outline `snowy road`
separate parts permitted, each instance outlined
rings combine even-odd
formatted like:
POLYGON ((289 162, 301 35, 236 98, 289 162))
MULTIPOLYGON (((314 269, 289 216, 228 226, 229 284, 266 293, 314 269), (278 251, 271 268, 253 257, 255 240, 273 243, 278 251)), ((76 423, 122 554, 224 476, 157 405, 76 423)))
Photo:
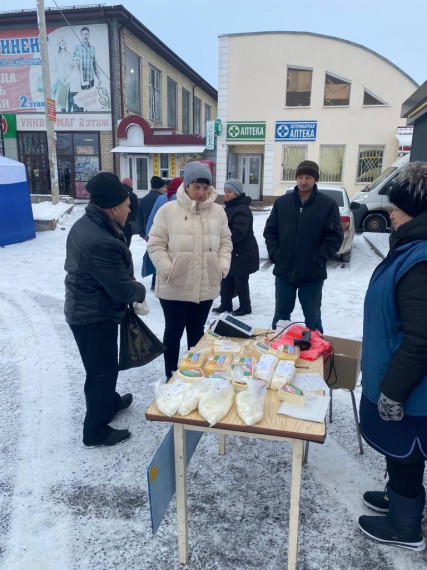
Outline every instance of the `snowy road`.
MULTIPOLYGON (((134 393, 134 405, 116 419, 115 426, 131 428, 131 441, 110 449, 85 449, 81 442, 81 428, 84 411, 83 370, 72 335, 63 318, 63 266, 66 236, 71 225, 84 211, 79 204, 55 232, 39 233, 35 240, 0 249, 0 364, 2 385, 0 499, 0 569, 5 570, 178 570, 174 501, 155 537, 151 532, 147 493, 146 468, 169 426, 146 422, 144 412, 152 399, 152 383, 164 374, 161 358, 144 368, 120 373, 118 389, 134 393)), ((291 448, 284 443, 228 438, 227 455, 219 457, 217 437, 204 435, 189 466, 190 563, 186 567, 196 570, 273 570, 286 567, 291 448)), ((366 489, 382 489, 383 460, 365 445, 365 455, 359 455, 349 394, 341 390, 334 392, 334 416, 325 445, 310 445, 308 465, 303 468, 298 566, 299 570, 426 570, 427 551, 420 554, 380 546, 366 541, 357 528, 357 516, 366 513, 360 497, 366 489)), ((332 263, 324 289, 323 318, 326 334, 358 339, 362 336, 362 309, 364 294, 371 274, 379 260, 361 236, 356 236, 351 264, 345 268, 332 263)), ((256 326, 269 326, 273 312, 274 284, 271 267, 265 266, 250 279, 253 313, 244 320, 256 326)), ((157 300, 148 292, 151 311, 145 322, 161 337, 163 330, 163 316, 157 300)), ((264 264, 266 256, 261 233, 268 213, 255 212, 255 224, 264 264)), ((132 249, 138 272, 145 247, 145 241, 135 237, 132 249)), ((303 316, 298 308, 292 317, 298 321, 303 316)))

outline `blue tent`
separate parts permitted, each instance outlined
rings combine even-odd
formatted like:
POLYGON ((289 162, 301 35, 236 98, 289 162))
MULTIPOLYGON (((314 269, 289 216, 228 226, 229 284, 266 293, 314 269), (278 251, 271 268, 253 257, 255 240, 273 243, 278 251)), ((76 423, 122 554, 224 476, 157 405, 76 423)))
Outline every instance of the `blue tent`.
POLYGON ((36 237, 29 190, 25 168, 23 164, 5 157, 0 156, 0 246, 21 242, 36 237))

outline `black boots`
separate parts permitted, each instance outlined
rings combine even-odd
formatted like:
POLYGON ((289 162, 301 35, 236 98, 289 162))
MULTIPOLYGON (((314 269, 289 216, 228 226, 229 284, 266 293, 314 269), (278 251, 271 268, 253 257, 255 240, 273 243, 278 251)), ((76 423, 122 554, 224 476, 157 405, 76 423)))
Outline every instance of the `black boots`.
MULTIPOLYGON (((389 508, 388 513, 384 516, 361 516, 359 519, 359 527, 364 534, 373 541, 388 545, 394 546, 417 551, 421 551, 425 549, 425 542, 422 534, 421 523, 425 501, 425 490, 416 498, 407 498, 397 494, 389 487, 387 487, 387 493, 389 500, 389 508)), ((373 500, 369 505, 372 509, 373 500)), ((375 497, 375 504, 377 505, 376 499, 379 497, 375 497)), ((373 497, 368 497, 368 499, 373 499, 373 497)), ((364 495, 365 503, 366 499, 364 495)))
POLYGON ((365 492, 363 496, 363 500, 366 506, 371 509, 375 511, 380 513, 385 514, 389 512, 389 507, 388 486, 386 485, 383 492, 379 491, 371 491, 365 492))
POLYGON ((253 313, 252 312, 250 307, 246 309, 239 307, 238 309, 232 312, 232 315, 235 316, 243 316, 249 314, 253 313))
POLYGON ((222 304, 221 304, 217 307, 212 309, 212 312, 215 313, 232 312, 232 307, 227 307, 222 304))

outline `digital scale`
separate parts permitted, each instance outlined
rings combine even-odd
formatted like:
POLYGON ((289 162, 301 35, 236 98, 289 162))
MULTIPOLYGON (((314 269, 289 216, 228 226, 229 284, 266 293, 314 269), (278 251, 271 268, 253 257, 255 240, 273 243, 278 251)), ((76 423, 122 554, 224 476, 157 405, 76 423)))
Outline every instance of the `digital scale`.
POLYGON ((254 329, 249 325, 235 318, 230 315, 223 313, 218 317, 214 323, 211 328, 212 331, 222 336, 240 338, 252 338, 254 334, 254 329))

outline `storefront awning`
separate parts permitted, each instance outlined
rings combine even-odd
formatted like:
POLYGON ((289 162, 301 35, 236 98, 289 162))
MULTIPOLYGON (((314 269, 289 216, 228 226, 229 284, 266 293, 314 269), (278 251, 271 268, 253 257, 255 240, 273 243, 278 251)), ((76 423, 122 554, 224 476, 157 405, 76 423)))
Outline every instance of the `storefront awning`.
POLYGON ((202 154, 206 147, 202 145, 171 145, 167 146, 155 145, 149 146, 117 146, 110 151, 116 153, 139 154, 154 154, 158 153, 167 154, 191 154, 195 153, 202 154))

